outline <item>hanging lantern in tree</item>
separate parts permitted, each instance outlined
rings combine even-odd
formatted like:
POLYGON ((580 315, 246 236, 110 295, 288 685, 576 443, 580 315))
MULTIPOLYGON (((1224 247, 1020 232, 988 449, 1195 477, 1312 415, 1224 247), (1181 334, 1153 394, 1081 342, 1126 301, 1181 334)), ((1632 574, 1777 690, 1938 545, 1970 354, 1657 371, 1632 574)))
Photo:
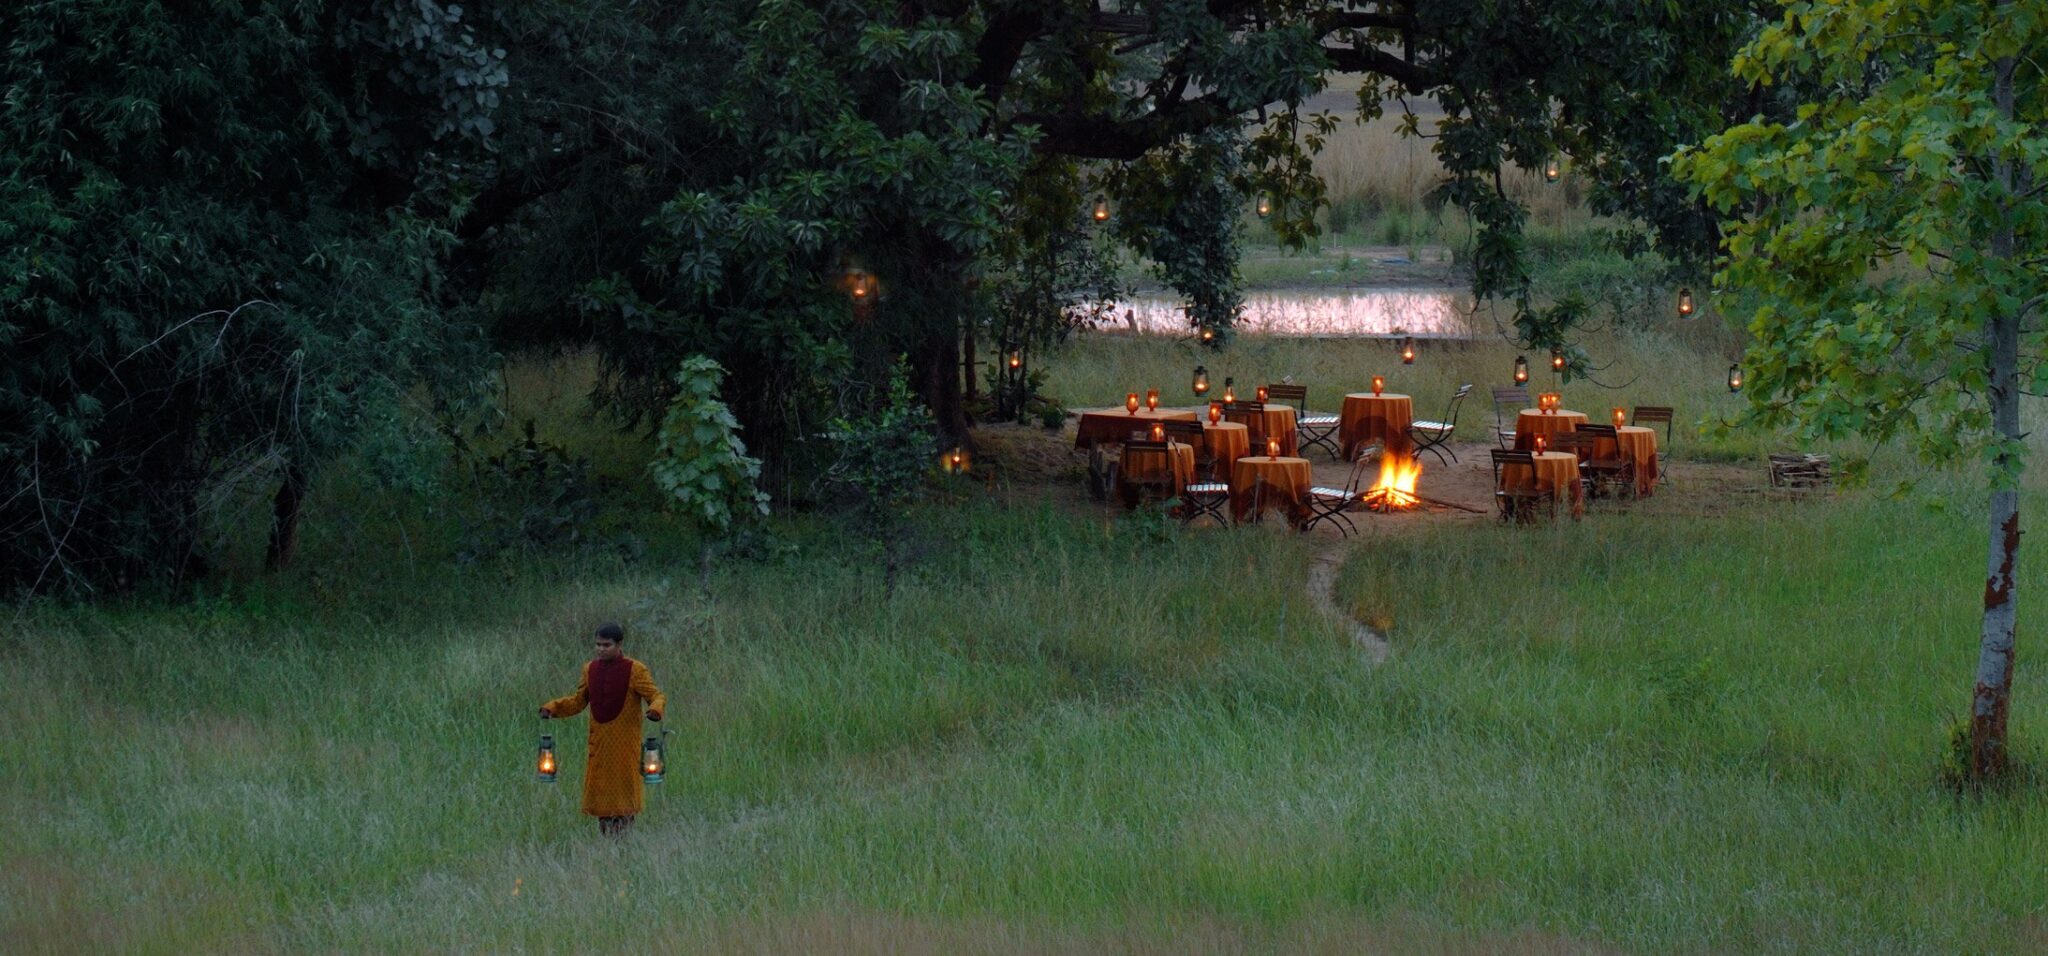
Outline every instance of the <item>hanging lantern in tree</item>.
POLYGON ((1106 222, 1110 217, 1110 207, 1106 196, 1098 195, 1091 211, 1091 218, 1098 223, 1106 222))
POLYGON ((1151 388, 1146 391, 1145 398, 1145 405, 1148 411, 1156 411, 1159 404, 1159 389, 1155 388, 1151 388))
POLYGON ((1727 387, 1731 393, 1740 391, 1743 384, 1743 378, 1739 363, 1729 365, 1727 381, 1727 387))
POLYGON ((1234 404, 1236 400, 1234 389, 1234 377, 1226 376, 1224 391, 1222 399, 1225 404, 1234 404))
POLYGON ((536 767, 538 781, 551 783, 555 782, 558 768, 552 734, 542 734, 539 742, 536 767))
POLYGON ((1207 344, 1212 343, 1215 338, 1215 331, 1211 328, 1204 326, 1199 333, 1199 338, 1202 343, 1207 344))
POLYGON ((873 276, 860 268, 854 268, 848 271, 846 278, 849 294, 856 304, 864 303, 872 300, 875 289, 875 281, 873 276))
POLYGON ((969 457, 962 447, 957 446, 941 455, 941 465, 942 471, 948 474, 965 474, 969 469, 969 457))
POLYGON ((1514 361, 1513 372, 1513 380, 1516 385, 1526 385, 1529 380, 1529 366, 1525 356, 1518 355, 1514 361))
POLYGON ((1413 364, 1416 356, 1416 348, 1414 336, 1408 336, 1404 338, 1401 349, 1401 357, 1403 364, 1413 364))
POLYGON ((1257 200, 1255 207, 1256 214, 1261 218, 1266 218, 1272 213, 1272 202, 1269 194, 1261 193, 1257 200))
POLYGON ((1023 362, 1021 351, 1013 349, 1009 354, 1007 361, 1008 368, 1013 372, 1021 369, 1023 362))
POLYGON ((1207 371, 1205 366, 1198 365, 1194 370, 1192 384, 1192 391, 1198 399, 1204 397, 1210 388, 1207 371))
POLYGON ((659 734, 649 736, 644 740, 641 761, 641 771, 645 782, 651 784, 662 782, 665 772, 665 748, 664 741, 667 731, 663 731, 659 734))
POLYGON ((1692 294, 1689 287, 1682 287, 1678 294, 1677 307, 1678 315, 1682 317, 1690 317, 1694 312, 1695 308, 1692 294))
POLYGON ((1543 171, 1543 176, 1546 182, 1553 183, 1558 182, 1561 177, 1561 161, 1557 155, 1553 154, 1546 161, 1543 171))
POLYGON ((1554 372, 1562 371, 1565 367, 1566 363, 1565 357, 1561 349, 1552 349, 1551 364, 1554 372))

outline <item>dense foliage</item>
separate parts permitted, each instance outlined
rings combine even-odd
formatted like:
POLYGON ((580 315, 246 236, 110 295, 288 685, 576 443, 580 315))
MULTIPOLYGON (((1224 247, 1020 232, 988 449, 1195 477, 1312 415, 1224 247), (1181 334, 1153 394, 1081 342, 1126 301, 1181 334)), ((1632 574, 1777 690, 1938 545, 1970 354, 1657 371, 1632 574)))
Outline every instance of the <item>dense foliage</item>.
POLYGON ((2017 476, 2024 463, 2019 404, 2021 390, 2048 384, 2042 332, 2034 317, 2048 297, 2039 269, 2048 251, 2048 206, 2038 184, 2048 181, 2048 94, 2038 62, 2048 38, 2048 12, 2031 3, 1795 3, 1734 62, 1737 75, 1759 85, 1806 78, 1828 94, 1798 107, 1793 122, 1757 120, 1737 126, 1678 157, 1678 172, 1719 208, 1734 214, 1721 281, 1758 297, 1749 325, 1753 422, 1795 426, 1810 437, 1903 437, 1937 463, 1981 455, 1994 478, 1980 655, 1971 712, 1969 771, 1976 778, 1992 776, 2007 767, 2006 722, 2015 632, 2013 592, 2019 540, 2017 476))
POLYGON ((488 132, 490 99, 506 79, 497 57, 464 28, 458 8, 393 0, 342 4, 281 0, 232 5, 135 4, 118 0, 54 0, 0 6, 0 456, 0 588, 104 585, 189 576, 204 568, 198 539, 208 500, 247 478, 283 475, 293 518, 310 467, 396 424, 392 403, 422 381, 461 375, 454 337, 436 314, 436 267, 450 240, 437 214, 455 185, 463 138, 488 132))

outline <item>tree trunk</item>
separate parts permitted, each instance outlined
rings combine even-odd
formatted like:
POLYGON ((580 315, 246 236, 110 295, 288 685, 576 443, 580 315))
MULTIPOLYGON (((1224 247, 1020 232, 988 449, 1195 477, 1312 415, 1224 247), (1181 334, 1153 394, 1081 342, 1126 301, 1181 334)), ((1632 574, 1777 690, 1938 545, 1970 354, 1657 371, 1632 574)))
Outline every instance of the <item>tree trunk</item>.
POLYGON ((288 464, 273 503, 273 521, 265 558, 265 569, 272 571, 281 570, 289 566, 294 557, 299 538, 301 512, 306 491, 307 477, 303 469, 296 464, 288 464))
POLYGON ((961 388, 960 367, 960 339, 957 328, 951 323, 937 323, 924 337, 924 342, 916 363, 920 395, 931 410, 943 441, 973 449, 961 388))
POLYGON ((972 401, 977 395, 977 352, 974 322, 970 319, 963 322, 962 367, 964 383, 964 393, 967 400, 972 401))
MULTIPOLYGON (((1994 316, 1987 330, 1987 353, 1990 366, 1990 403, 1995 439, 2000 444, 1994 462, 1996 486, 1990 497, 1989 540, 1979 655, 1970 717, 1970 778, 1980 782, 2002 774, 2008 769, 2007 723, 2015 650, 2015 569, 2021 535, 2018 508, 2016 449, 2020 442, 2018 362, 2019 315, 2009 311, 1994 316)), ((2007 57, 1998 62, 1993 96, 2002 116, 2009 122, 2013 114, 2013 60, 2007 57)), ((1994 258, 2007 259, 2013 256, 2014 234, 2009 219, 1993 232, 1989 251, 1994 258)), ((2013 195, 2014 171, 2011 161, 2000 157, 1993 170, 2006 195, 2013 195)))

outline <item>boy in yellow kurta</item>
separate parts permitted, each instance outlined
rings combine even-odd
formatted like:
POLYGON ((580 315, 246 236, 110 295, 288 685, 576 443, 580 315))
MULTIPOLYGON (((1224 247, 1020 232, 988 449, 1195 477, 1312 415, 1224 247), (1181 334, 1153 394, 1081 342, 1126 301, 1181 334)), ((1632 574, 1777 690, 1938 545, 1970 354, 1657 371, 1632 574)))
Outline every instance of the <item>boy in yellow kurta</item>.
POLYGON ((594 659, 586 665, 576 692, 541 705, 542 718, 570 717, 589 707, 588 754, 582 797, 582 812, 599 818, 601 834, 621 835, 644 805, 644 787, 640 770, 642 703, 648 720, 661 721, 666 702, 645 665, 624 656, 622 649, 623 631, 619 625, 607 622, 594 632, 594 659))

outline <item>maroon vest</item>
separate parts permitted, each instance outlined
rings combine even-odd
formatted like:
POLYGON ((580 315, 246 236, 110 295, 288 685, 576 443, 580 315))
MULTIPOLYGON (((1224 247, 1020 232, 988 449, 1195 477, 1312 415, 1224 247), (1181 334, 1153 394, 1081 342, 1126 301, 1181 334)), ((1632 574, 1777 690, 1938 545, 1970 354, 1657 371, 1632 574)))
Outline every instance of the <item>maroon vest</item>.
POLYGON ((633 660, 623 657, 613 659, 592 661, 588 668, 587 694, 592 720, 598 723, 608 723, 620 714, 626 702, 630 688, 633 660))

